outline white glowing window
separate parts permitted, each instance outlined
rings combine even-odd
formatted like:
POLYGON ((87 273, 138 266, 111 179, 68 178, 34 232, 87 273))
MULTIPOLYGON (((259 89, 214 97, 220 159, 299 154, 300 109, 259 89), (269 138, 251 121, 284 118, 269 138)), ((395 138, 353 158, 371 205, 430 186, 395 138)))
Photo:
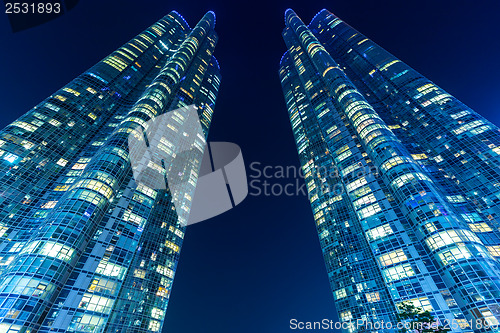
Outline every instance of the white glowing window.
POLYGON ((146 221, 146 219, 138 215, 133 213, 129 210, 126 210, 123 215, 123 220, 132 222, 137 224, 140 225, 146 221))
MULTIPOLYGON (((420 308, 421 308, 425 311, 427 310, 432 312, 434 310, 428 298, 426 297, 423 297, 419 298, 411 299, 405 302, 411 302, 415 307, 420 308)), ((403 302, 397 304, 398 308, 403 302)))
POLYGON ((160 322, 155 320, 150 320, 149 322, 148 331, 158 332, 160 330, 161 326, 160 322))
POLYGON ((101 312, 99 313, 110 314, 114 300, 106 297, 85 293, 82 298, 81 303, 80 301, 79 308, 86 309, 90 311, 101 312))
POLYGON ((40 248, 41 249, 37 252, 43 255, 60 259, 67 261, 71 260, 74 253, 74 249, 62 244, 50 241, 48 241, 40 248))
POLYGON ((348 192, 351 192, 356 189, 367 184, 367 182, 365 178, 364 177, 359 179, 358 179, 346 185, 346 188, 348 192))
POLYGON ((106 276, 111 277, 116 277, 120 279, 122 279, 125 273, 126 269, 125 267, 115 264, 108 262, 103 259, 104 260, 101 260, 96 270, 96 273, 106 276))
POLYGON ((389 224, 384 224, 384 225, 371 229, 366 232, 366 234, 369 240, 375 240, 381 238, 382 238, 388 235, 393 234, 393 231, 389 224))
POLYGON ((341 321, 351 321, 353 317, 351 311, 349 310, 347 311, 345 311, 340 313, 340 317, 341 321))
POLYGON ((425 240, 426 243, 432 251, 448 245, 463 242, 473 242, 480 243, 480 239, 469 230, 465 230, 459 229, 461 230, 447 230, 431 236, 425 240))
POLYGON ((58 127, 61 125, 61 122, 58 121, 54 119, 52 119, 48 122, 52 125, 58 127))
POLYGON ((79 190, 78 195, 78 199, 84 200, 92 203, 96 205, 101 206, 105 204, 106 200, 101 196, 96 193, 89 190, 79 190))
POLYGON ((74 90, 70 88, 66 88, 68 87, 62 89, 62 90, 70 93, 74 95, 75 96, 79 96, 80 94, 79 92, 74 90))
POLYGON ((451 247, 442 251, 438 253, 438 257, 443 264, 443 266, 461 259, 467 259, 471 257, 472 255, 470 251, 464 246, 464 245, 460 244, 459 245, 451 247))
POLYGON ((343 289, 336 290, 334 294, 335 298, 335 300, 341 299, 346 297, 347 295, 346 289, 345 288, 341 288, 343 289))
POLYGON ((18 158, 19 157, 15 155, 10 153, 8 153, 2 158, 5 160, 11 163, 14 163, 18 158))
POLYGON ((24 129, 30 132, 31 132, 35 131, 38 127, 28 123, 20 121, 16 121, 11 124, 12 126, 16 126, 24 129))
POLYGON ((364 219, 374 215, 377 213, 383 211, 378 203, 375 203, 358 211, 357 214, 360 219, 364 219))
POLYGON ((481 308, 480 311, 484 318, 487 322, 489 326, 497 326, 500 324, 498 320, 494 314, 487 308, 481 308))
POLYGON ((415 180, 425 180, 431 182, 430 178, 422 173, 416 173, 418 172, 414 173, 410 173, 404 174, 400 176, 391 182, 391 186, 396 189, 397 189, 406 184, 415 180))
POLYGON ((155 197, 156 199, 157 192, 151 188, 143 184, 138 184, 137 187, 137 191, 138 191, 154 199, 155 197))
POLYGON ((357 162, 345 168, 340 172, 342 172, 342 176, 344 177, 353 171, 360 168, 361 167, 357 162))
POLYGON ((402 249, 398 249, 389 253, 378 256, 378 260, 381 266, 387 266, 399 263, 400 262, 406 261, 408 259, 406 255, 402 249))
POLYGON ((151 317, 157 319, 162 319, 164 314, 164 311, 158 308, 153 307, 151 313, 151 317))
POLYGON ((170 269, 167 267, 160 265, 158 265, 156 269, 157 272, 163 275, 168 277, 173 278, 174 274, 174 272, 170 269))
POLYGON ((60 158, 57 162, 57 164, 64 167, 67 163, 68 161, 62 158, 60 158))
POLYGON ((341 162, 353 154, 352 153, 350 150, 347 151, 341 154, 335 158, 337 162, 337 163, 341 162))
POLYGON ((415 273, 410 264, 407 263, 395 266, 382 270, 383 275, 387 283, 393 282, 394 281, 403 279, 414 276, 416 274, 415 273))
POLYGON ((384 171, 386 171, 397 165, 401 164, 406 162, 406 160, 398 156, 397 156, 389 159, 381 165, 381 169, 384 171))
POLYGON ((466 201, 462 195, 455 195, 451 196, 446 196, 446 199, 451 203, 459 203, 466 202, 466 201))
POLYGON ((359 209, 362 206, 376 202, 376 199, 374 195, 372 193, 361 198, 354 201, 353 200, 353 205, 355 209, 359 209))

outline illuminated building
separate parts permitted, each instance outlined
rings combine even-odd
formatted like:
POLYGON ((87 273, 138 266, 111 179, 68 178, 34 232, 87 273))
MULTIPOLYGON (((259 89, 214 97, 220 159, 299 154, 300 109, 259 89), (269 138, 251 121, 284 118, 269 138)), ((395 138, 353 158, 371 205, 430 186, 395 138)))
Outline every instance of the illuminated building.
MULTIPOLYGON (((489 330, 488 325, 497 325, 500 320, 500 241, 499 233, 500 203, 500 134, 498 128, 465 105, 326 10, 319 12, 307 27, 292 10, 287 10, 283 35, 287 48, 280 65, 280 78, 299 155, 334 298, 341 322, 395 322, 396 307, 405 300, 431 312, 434 316, 464 332, 498 332, 498 327, 489 330)), ((349 331, 364 331, 353 327, 349 331)))
POLYGON ((160 20, 45 100, 0 132, 0 332, 160 332, 162 325, 186 227, 178 223, 176 213, 168 190, 156 190, 134 182, 128 154, 127 140, 130 132, 147 121, 170 110, 193 104, 197 106, 203 133, 207 135, 220 82, 219 68, 213 54, 217 39, 214 13, 209 11, 192 30, 179 13, 171 12, 160 20))

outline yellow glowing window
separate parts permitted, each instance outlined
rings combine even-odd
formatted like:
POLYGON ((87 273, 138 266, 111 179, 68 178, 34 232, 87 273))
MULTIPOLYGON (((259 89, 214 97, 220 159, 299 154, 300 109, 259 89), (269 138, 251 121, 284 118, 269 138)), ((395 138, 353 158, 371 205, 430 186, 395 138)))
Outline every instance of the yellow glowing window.
POLYGON ((79 170, 83 170, 86 166, 88 164, 86 164, 77 163, 73 165, 72 169, 79 170))
POLYGON ((350 310, 346 311, 340 313, 340 317, 341 321, 351 321, 353 318, 352 314, 350 310))
POLYGON ((382 266, 387 266, 395 264, 401 262, 405 261, 408 259, 403 250, 402 249, 398 249, 389 253, 381 255, 377 258, 379 262, 382 266))
POLYGON ((80 94, 81 93, 70 88, 63 88, 63 92, 64 91, 68 92, 76 96, 79 96, 80 94))
POLYGON ((55 188, 54 187, 54 191, 65 191, 70 187, 67 185, 60 185, 55 188))
POLYGON ((371 292, 373 293, 369 293, 365 294, 366 298, 369 303, 372 303, 380 301, 380 297, 379 292, 371 292))
POLYGON ((411 154, 411 155, 414 160, 419 160, 426 159, 429 157, 425 154, 424 153, 420 154, 411 154))
POLYGON ((157 293, 156 294, 157 296, 164 297, 168 295, 168 290, 164 287, 160 286, 158 289, 157 293))
POLYGON ((488 251, 490 252, 492 256, 496 257, 500 257, 500 245, 496 245, 492 246, 487 246, 488 251))
POLYGON ((166 246, 176 252, 179 252, 180 249, 179 246, 174 243, 170 241, 166 241, 165 243, 165 247, 166 246))
POLYGON ((134 276, 135 277, 140 278, 144 278, 146 274, 147 273, 143 270, 139 269, 135 269, 133 274, 134 276))
POLYGON ((483 222, 483 223, 468 224, 472 232, 488 232, 493 230, 488 224, 483 222))

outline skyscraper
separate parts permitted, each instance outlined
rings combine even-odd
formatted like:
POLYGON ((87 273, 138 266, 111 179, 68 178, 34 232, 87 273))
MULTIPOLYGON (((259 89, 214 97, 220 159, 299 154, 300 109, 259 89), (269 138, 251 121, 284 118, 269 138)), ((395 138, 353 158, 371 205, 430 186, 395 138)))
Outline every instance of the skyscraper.
MULTIPOLYGON (((183 106, 196 104, 203 134, 207 136, 220 81, 219 67, 213 53, 217 41, 214 12, 208 12, 193 29, 176 11, 167 15, 21 117, 0 132, 0 313, 0 332, 156 332, 161 330, 184 235, 184 224, 179 223, 170 190, 158 190, 134 181, 127 145, 129 134, 138 128, 143 130, 147 121, 183 106)), ((164 142, 166 153, 174 149, 171 142, 164 142)))
POLYGON ((428 311, 456 331, 471 332, 497 332, 500 319, 500 228, 500 129, 325 9, 319 12, 307 27, 290 8, 285 14, 284 40, 288 49, 281 60, 279 74, 305 180, 336 306, 341 323, 355 322, 348 331, 375 331, 370 325, 383 322, 396 323, 395 312, 400 303, 409 302, 428 311))

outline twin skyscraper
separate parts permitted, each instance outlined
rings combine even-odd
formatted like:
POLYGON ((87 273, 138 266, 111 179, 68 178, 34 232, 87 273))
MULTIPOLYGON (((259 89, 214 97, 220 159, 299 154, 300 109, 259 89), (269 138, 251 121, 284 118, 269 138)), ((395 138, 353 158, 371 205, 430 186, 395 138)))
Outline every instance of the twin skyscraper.
MULTIPOLYGON (((408 302, 428 311, 457 332, 497 332, 500 319, 500 129, 326 10, 319 12, 308 26, 291 10, 286 10, 283 36, 287 49, 280 63, 279 75, 338 314, 349 332, 396 331, 396 328, 370 329, 372 323, 395 322, 400 303, 408 302)), ((217 40, 214 12, 207 13, 192 29, 176 11, 170 13, 1 131, 0 140, 0 332, 16 333, 39 332, 161 332, 185 230, 170 190, 151 187, 135 181, 129 156, 128 138, 135 130, 147 131, 147 122, 174 109, 195 105, 205 140, 207 136, 220 84, 219 66, 213 55, 217 40)), ((164 138, 161 147, 166 154, 175 155, 175 143, 164 138)), ((164 172, 169 166, 150 163, 147 167, 164 172)), ((174 118, 180 127, 185 119, 179 114, 174 118)), ((190 183, 196 184, 197 174, 191 174, 190 183)))

